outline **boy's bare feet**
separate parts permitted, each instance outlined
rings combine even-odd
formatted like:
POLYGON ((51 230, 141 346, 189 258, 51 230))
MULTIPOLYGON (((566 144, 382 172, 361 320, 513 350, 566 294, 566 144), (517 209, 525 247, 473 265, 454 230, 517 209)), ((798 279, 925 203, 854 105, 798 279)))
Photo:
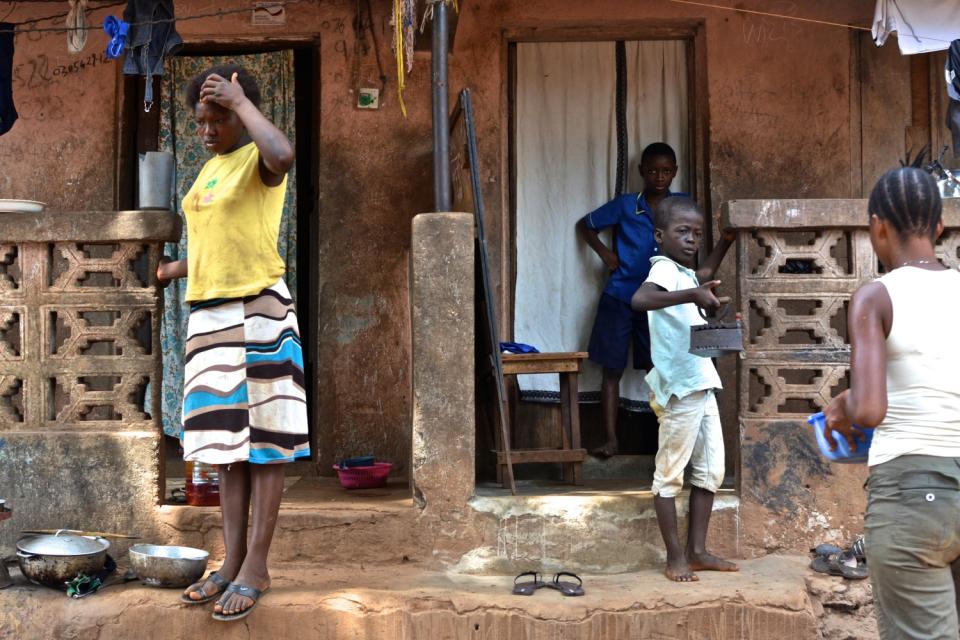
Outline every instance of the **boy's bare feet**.
POLYGON ((739 571, 739 567, 734 563, 707 552, 696 554, 689 552, 687 554, 687 562, 691 571, 709 571, 732 572, 739 571))
POLYGON ((681 556, 677 558, 672 559, 668 556, 666 567, 664 572, 667 578, 676 582, 692 582, 699 581, 698 577, 691 569, 685 557, 681 556))
POLYGON ((612 457, 618 454, 618 443, 616 440, 612 440, 597 448, 590 451, 590 455, 603 459, 612 457))

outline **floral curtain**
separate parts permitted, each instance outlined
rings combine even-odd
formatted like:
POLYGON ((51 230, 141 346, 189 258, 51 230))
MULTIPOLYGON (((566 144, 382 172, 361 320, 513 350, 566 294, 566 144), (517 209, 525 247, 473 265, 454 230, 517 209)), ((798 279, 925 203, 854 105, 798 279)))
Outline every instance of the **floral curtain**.
MULTIPOLYGON (((174 203, 171 208, 184 216, 180 204, 209 155, 200 143, 192 115, 183 102, 184 88, 191 77, 212 66, 226 64, 239 64, 250 70, 259 81, 262 95, 260 109, 292 142, 296 140, 295 122, 294 61, 293 50, 234 56, 181 56, 168 59, 161 92, 161 109, 160 150, 174 153, 176 170, 174 203)), ((181 422, 183 379, 183 360, 186 342, 188 309, 184 302, 186 281, 174 281, 165 291, 165 304, 161 327, 161 340, 163 364, 162 395, 162 423, 165 434, 178 437, 182 428, 181 422)), ((295 183, 295 166, 290 172, 277 249, 287 265, 286 282, 295 299, 297 289, 296 252, 297 237, 295 183)), ((187 258, 186 224, 180 242, 167 244, 165 253, 175 260, 187 258)))

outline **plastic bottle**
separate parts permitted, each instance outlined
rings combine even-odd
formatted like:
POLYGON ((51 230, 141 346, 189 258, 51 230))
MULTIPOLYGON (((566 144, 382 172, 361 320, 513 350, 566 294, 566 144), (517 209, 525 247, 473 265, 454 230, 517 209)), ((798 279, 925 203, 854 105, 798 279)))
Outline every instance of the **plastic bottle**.
POLYGON ((185 490, 188 505, 195 506, 220 506, 218 472, 216 466, 198 462, 186 461, 185 466, 186 483, 185 490))

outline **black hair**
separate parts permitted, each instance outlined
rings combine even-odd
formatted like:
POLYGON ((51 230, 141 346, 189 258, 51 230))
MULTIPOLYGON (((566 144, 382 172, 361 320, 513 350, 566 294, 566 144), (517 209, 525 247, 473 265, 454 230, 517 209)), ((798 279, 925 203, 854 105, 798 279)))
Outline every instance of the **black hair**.
POLYGON ((669 158, 676 165, 677 157, 675 151, 669 144, 662 142, 654 142, 645 147, 641 155, 640 163, 642 164, 657 157, 664 157, 669 158))
POLYGON ((248 99, 259 108, 261 99, 261 95, 259 85, 255 77, 243 66, 234 64, 228 64, 211 67, 196 75, 187 82, 185 97, 186 106, 190 111, 194 111, 200 99, 200 91, 203 84, 210 75, 216 74, 230 82, 233 74, 237 73, 237 79, 248 99))
POLYGON ((678 213, 684 211, 692 211, 697 213, 702 217, 704 216, 703 212, 697 203, 692 198, 685 196, 670 196, 659 203, 654 213, 654 227, 665 231, 674 216, 678 213))
POLYGON ((942 200, 936 183, 926 171, 910 167, 901 167, 890 170, 881 176, 871 192, 868 204, 868 213, 890 222, 901 238, 912 236, 933 236, 942 215, 942 200))

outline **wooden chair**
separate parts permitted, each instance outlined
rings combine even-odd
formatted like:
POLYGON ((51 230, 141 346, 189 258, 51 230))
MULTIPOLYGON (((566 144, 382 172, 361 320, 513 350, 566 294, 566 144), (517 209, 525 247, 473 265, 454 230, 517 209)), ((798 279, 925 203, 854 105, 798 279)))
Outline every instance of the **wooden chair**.
POLYGON ((562 353, 502 354, 503 377, 514 377, 512 388, 517 389, 515 376, 525 374, 558 374, 560 382, 560 419, 558 425, 560 433, 561 449, 512 449, 513 430, 517 428, 515 416, 520 393, 511 393, 511 409, 508 413, 506 435, 508 440, 505 444, 497 434, 497 480, 502 486, 504 473, 507 465, 505 449, 509 451, 511 464, 538 463, 563 463, 563 479, 576 485, 582 484, 582 463, 586 456, 586 450, 581 447, 581 440, 578 404, 578 375, 582 368, 582 362, 589 354, 582 352, 566 352, 562 353))

